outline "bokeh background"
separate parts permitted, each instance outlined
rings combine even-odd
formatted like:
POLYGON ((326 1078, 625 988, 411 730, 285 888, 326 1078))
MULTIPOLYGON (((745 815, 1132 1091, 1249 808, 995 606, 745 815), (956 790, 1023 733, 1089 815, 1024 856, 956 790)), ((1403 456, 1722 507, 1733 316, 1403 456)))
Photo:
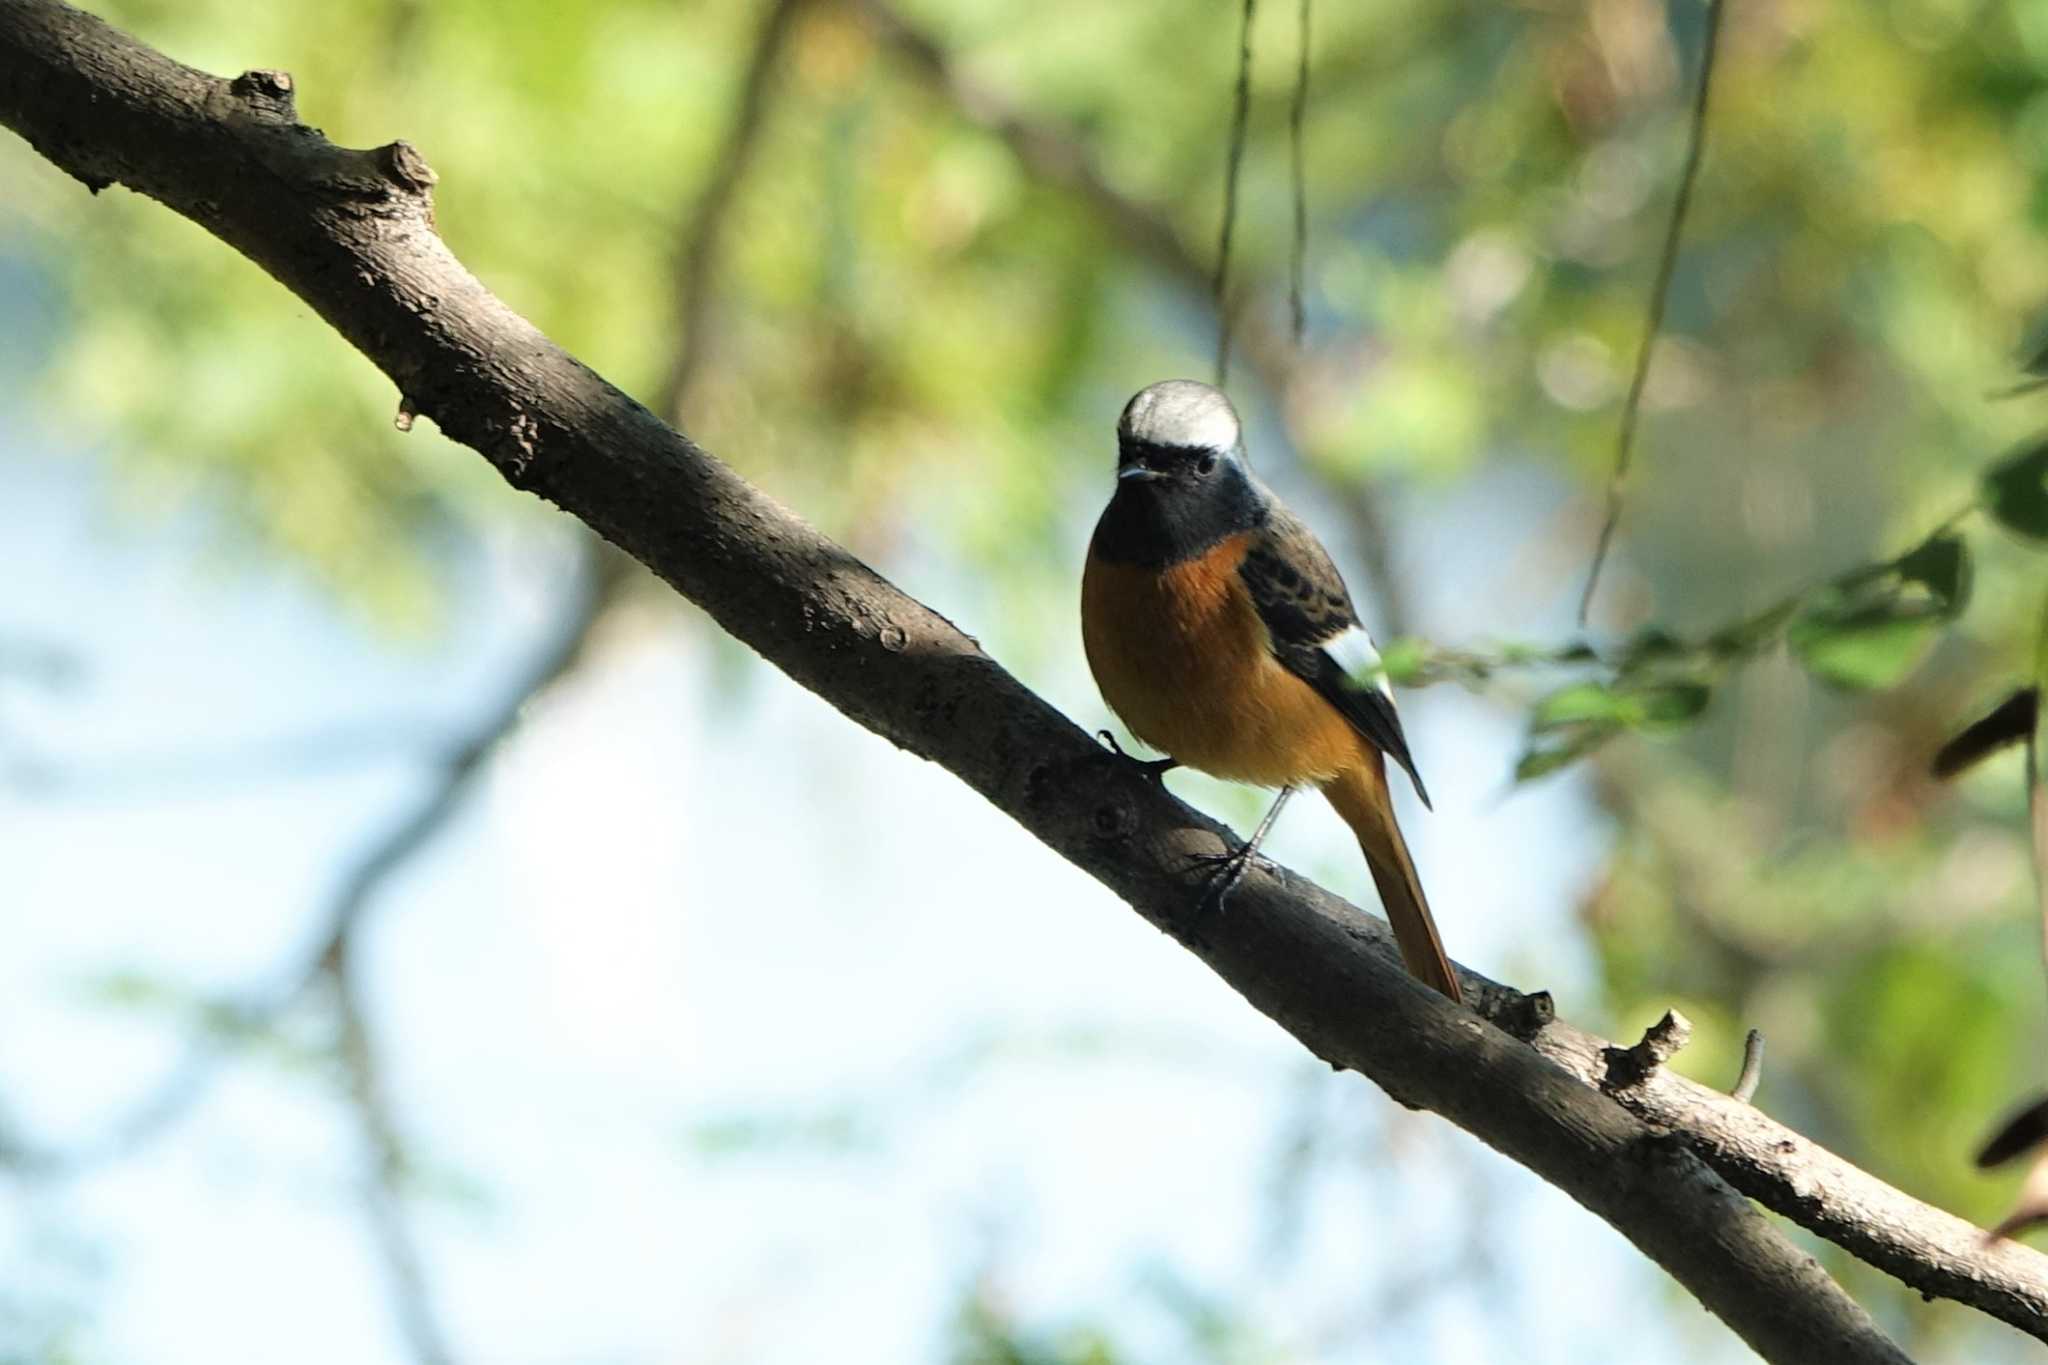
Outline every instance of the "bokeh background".
MULTIPOLYGON (((392 386, 283 290, 201 231, 119 189, 93 198, 7 137, 0 165, 0 1361, 1147 1362, 1741 1360, 1743 1348, 1595 1219, 1454 1129, 1321 1067, 1184 954, 949 778, 854 728, 434 430, 396 431, 392 386)), ((2013 1193, 1967 1159, 1999 1114, 2042 1082, 2043 990, 2016 756, 1944 788, 1924 776, 1935 747, 2030 668, 2043 561, 1979 514, 1955 522, 1976 571, 1966 612, 1865 631, 1818 681, 1812 645, 1677 654, 1684 713, 1605 711, 1589 755, 1518 783, 1529 727, 1573 670, 1517 658, 1566 646, 1679 161, 1708 15, 1696 0, 1398 0, 1316 7, 1306 119, 1305 343, 1288 337, 1295 6, 1260 7, 1237 235, 1235 397, 1249 418, 1254 462, 1335 547, 1377 632, 1423 662, 1403 708, 1440 809, 1405 813, 1454 953, 1624 1035, 1675 1005, 1700 1025, 1679 1069, 1726 1085, 1752 1025, 1770 1040, 1760 1105, 1919 1197, 1989 1222, 2013 1193)), ((1154 378, 1207 374, 1238 7, 1011 0, 406 0, 327 6, 101 1, 96 11, 193 66, 291 70, 302 116, 348 146, 408 137, 437 169, 440 230, 486 283, 555 338, 955 621, 1083 725, 1107 723, 1077 647, 1077 565, 1108 483, 1119 404, 1154 378)), ((2048 272, 2048 9, 2020 0, 1736 0, 1722 32, 1707 153, 1651 372, 1623 533, 1586 638, 1700 640, 1836 573, 1889 559, 1974 502, 1982 469, 2048 424, 2041 397, 2009 397, 2048 272)), ((2030 1359, 2018 1335, 1822 1253, 1921 1360, 2030 1359)), ((1355 849, 1327 811, 1300 807, 1274 854, 1369 902, 1355 849)), ((1174 790, 1246 828, 1261 797, 1180 773, 1174 790)))

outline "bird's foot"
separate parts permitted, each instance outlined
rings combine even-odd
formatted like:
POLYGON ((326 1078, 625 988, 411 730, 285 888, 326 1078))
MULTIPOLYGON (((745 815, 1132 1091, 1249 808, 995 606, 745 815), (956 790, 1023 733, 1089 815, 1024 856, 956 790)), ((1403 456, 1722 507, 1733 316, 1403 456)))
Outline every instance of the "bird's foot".
POLYGON ((1198 870, 1204 885, 1197 911, 1205 916, 1220 913, 1226 908, 1228 898, 1241 882, 1257 855, 1255 845, 1248 843, 1233 851, 1217 854, 1199 854, 1191 856, 1191 862, 1198 870))
POLYGON ((1156 783, 1161 782, 1164 772, 1179 766, 1178 761, 1169 757, 1155 760, 1141 760, 1124 751, 1112 733, 1106 729, 1097 732, 1099 738, 1104 741, 1117 757, 1136 768, 1144 777, 1156 783))
POLYGON ((1232 852, 1209 855, 1193 855, 1193 863, 1208 869, 1205 875, 1206 886, 1199 908, 1203 913, 1220 912, 1258 854, 1260 848, 1296 789, 1290 785, 1282 789, 1248 842, 1232 852))

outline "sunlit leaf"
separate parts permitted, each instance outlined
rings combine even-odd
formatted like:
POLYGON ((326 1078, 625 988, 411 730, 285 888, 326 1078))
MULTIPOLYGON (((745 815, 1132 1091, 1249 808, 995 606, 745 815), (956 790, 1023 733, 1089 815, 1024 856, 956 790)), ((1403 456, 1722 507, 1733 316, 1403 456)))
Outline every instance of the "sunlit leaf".
POLYGON ((1626 724, 1631 704, 1623 695, 1598 682, 1589 681, 1571 685, 1543 698, 1533 711, 1530 723, 1532 731, 1541 733, 1567 726, 1591 722, 1610 723, 1620 727, 1626 724))
POLYGON ((1711 688, 1697 681, 1679 680, 1647 684, 1624 684, 1613 686, 1591 681, 1572 684, 1539 701, 1531 719, 1531 731, 1539 734, 1570 726, 1591 723, 1623 728, 1661 728, 1684 723, 1700 715, 1711 698, 1711 688))
POLYGON ((1515 781, 1525 782, 1557 770, 1581 758, 1619 734, 1633 730, 1661 730, 1687 724, 1703 712, 1711 699, 1711 686, 1695 680, 1681 679, 1647 683, 1607 684, 1595 681, 1576 682, 1551 694, 1537 704, 1530 722, 1531 743, 1515 765, 1515 781))

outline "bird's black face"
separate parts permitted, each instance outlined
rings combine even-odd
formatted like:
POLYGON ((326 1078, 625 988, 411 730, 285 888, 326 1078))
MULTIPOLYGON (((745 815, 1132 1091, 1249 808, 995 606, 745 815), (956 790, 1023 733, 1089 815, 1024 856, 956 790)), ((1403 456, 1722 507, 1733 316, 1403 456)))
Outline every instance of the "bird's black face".
POLYGON ((1200 493, 1203 485, 1211 481, 1229 455, 1212 447, 1164 444, 1125 437, 1119 440, 1119 460, 1117 475, 1120 487, 1124 485, 1157 486, 1159 495, 1182 492, 1200 493))
POLYGON ((1178 562, 1198 553, 1237 532, 1254 528, 1263 518, 1263 501, 1238 452, 1204 445, 1183 445, 1120 437, 1116 490, 1095 535, 1095 554, 1113 562, 1158 566, 1178 562))

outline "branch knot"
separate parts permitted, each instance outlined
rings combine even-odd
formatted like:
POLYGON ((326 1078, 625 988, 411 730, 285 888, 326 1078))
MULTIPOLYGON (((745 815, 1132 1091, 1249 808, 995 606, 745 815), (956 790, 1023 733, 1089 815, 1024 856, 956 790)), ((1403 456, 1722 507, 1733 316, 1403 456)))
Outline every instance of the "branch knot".
POLYGON ((256 69, 243 72, 230 83, 230 91, 242 101, 259 107, 267 113, 293 122, 297 120, 293 78, 282 70, 256 69))
POLYGON ((376 150, 380 168, 388 178, 401 187, 415 194, 424 196, 438 181, 438 177, 418 150, 406 140, 399 139, 376 150))
POLYGON ((1685 1016, 1673 1009, 1668 1011, 1647 1030, 1640 1042, 1627 1049, 1608 1047, 1602 1052, 1608 1068, 1601 1087, 1610 1094, 1639 1086, 1689 1042, 1693 1026, 1685 1016))
POLYGON ((1556 1020, 1556 1008, 1554 998, 1548 989, 1529 993, 1512 992, 1496 1010, 1490 1012, 1494 1024, 1508 1034, 1525 1042, 1530 1041, 1556 1020))

